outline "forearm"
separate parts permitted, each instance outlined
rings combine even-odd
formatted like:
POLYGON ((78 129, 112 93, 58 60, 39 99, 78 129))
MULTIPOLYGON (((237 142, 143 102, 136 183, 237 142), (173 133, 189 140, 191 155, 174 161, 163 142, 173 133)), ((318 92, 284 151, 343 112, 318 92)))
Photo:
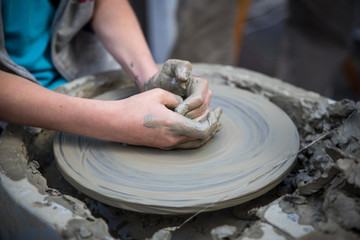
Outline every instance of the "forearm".
POLYGON ((0 71, 0 120, 18 124, 38 127, 71 133, 106 140, 167 149, 174 148, 192 148, 201 146, 214 134, 220 129, 219 118, 221 114, 218 110, 210 113, 207 121, 199 122, 188 119, 168 109, 176 107, 180 102, 172 93, 159 89, 150 90, 123 100, 111 101, 103 101, 73 97, 51 91, 25 79, 15 75, 0 71))
POLYGON ((107 109, 100 105, 100 101, 79 98, 68 96, 51 91, 27 80, 15 75, 3 72, 0 72, 0 119, 6 121, 19 124, 44 128, 62 131, 94 137, 104 138, 106 129, 102 127, 105 123, 104 119, 106 114, 107 109))
POLYGON ((157 67, 153 59, 138 22, 132 8, 126 0, 97 0, 92 23, 94 29, 99 38, 107 49, 123 67, 124 69, 137 84, 142 91, 143 89, 143 84, 158 71, 157 67))

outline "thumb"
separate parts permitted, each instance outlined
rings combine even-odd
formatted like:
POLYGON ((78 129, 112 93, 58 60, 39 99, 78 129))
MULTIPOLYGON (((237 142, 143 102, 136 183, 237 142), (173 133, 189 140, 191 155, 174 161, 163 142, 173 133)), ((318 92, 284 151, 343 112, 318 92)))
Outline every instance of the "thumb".
POLYGON ((175 74, 176 78, 180 81, 184 82, 189 80, 190 79, 190 75, 192 70, 192 66, 190 62, 186 61, 178 60, 178 64, 176 65, 175 74))
POLYGON ((163 71, 167 76, 174 77, 178 80, 182 82, 185 82, 189 80, 192 69, 192 66, 190 62, 189 61, 174 59, 170 59, 166 61, 163 66, 163 71))
POLYGON ((181 96, 177 95, 167 91, 163 91, 164 93, 163 92, 161 103, 167 107, 169 109, 174 110, 183 100, 181 96))

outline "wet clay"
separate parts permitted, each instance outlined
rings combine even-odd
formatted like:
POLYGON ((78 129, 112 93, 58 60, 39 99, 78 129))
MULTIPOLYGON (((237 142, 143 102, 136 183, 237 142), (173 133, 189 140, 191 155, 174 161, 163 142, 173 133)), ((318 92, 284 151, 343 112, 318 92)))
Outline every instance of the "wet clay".
POLYGON ((173 59, 166 61, 162 67, 162 70, 156 75, 150 78, 144 85, 144 90, 146 91, 151 89, 158 88, 164 89, 184 98, 191 94, 189 89, 192 80, 191 76, 192 66, 190 62, 180 60, 173 59))
MULTIPOLYGON (((203 64, 193 64, 192 74, 207 79, 210 84, 219 84, 246 90, 269 99, 287 113, 298 128, 301 147, 304 147, 327 132, 341 126, 329 135, 304 150, 298 155, 294 169, 289 173, 281 183, 267 193, 255 199, 231 208, 200 214, 172 233, 174 239, 212 239, 211 230, 226 225, 235 226, 237 230, 234 237, 230 232, 227 239, 293 239, 293 234, 301 234, 300 239, 359 239, 358 221, 360 189, 358 183, 358 167, 360 156, 359 116, 354 114, 351 119, 346 120, 360 105, 348 100, 335 102, 312 92, 307 91, 252 71, 226 66, 203 64)), ((76 237, 85 239, 94 227, 88 224, 96 220, 103 219, 109 229, 99 227, 95 229, 103 229, 102 235, 106 238, 137 239, 151 238, 155 232, 173 226, 180 226, 190 215, 179 215, 171 216, 143 214, 119 209, 99 202, 80 193, 64 180, 56 167, 51 146, 55 135, 46 129, 36 130, 10 125, 11 129, 18 128, 18 134, 8 128, 0 139, 0 156, 1 176, 0 187, 1 215, 0 234, 3 240, 7 235, 32 237, 31 232, 37 232, 36 240, 47 234, 47 239, 60 238, 68 222, 74 228, 66 234, 67 238, 76 237), (45 201, 44 198, 54 195, 60 200, 61 205, 53 201, 45 201), (80 201, 75 202, 62 199, 67 193, 80 201), (79 218, 85 220, 73 225, 70 221, 79 218), (85 219, 84 208, 91 217, 90 219, 85 219), (36 182, 30 179, 35 176, 36 182)), ((119 71, 83 78, 65 85, 59 91, 72 95, 92 98, 111 89, 124 88, 133 84, 123 72, 119 71)))
POLYGON ((176 144, 168 147, 166 150, 175 149, 191 149, 198 148, 202 146, 208 142, 214 135, 222 129, 220 118, 222 114, 222 110, 220 107, 216 107, 209 112, 206 118, 200 121, 195 120, 184 117, 179 121, 175 124, 169 125, 169 123, 161 119, 161 120, 156 119, 155 117, 149 114, 144 116, 144 121, 143 126, 150 128, 163 128, 168 129, 168 132, 173 136, 186 136, 187 140, 183 140, 176 144))
POLYGON ((201 110, 201 105, 198 100, 199 98, 204 100, 204 94, 208 94, 201 91, 208 88, 205 81, 191 75, 192 67, 191 63, 187 61, 174 59, 171 59, 166 61, 163 65, 161 70, 154 76, 149 79, 144 85, 144 89, 145 91, 156 88, 159 88, 167 90, 184 99, 175 109, 175 112, 179 113, 191 119, 201 116, 205 112, 203 111, 198 112, 194 116, 194 110, 201 110))
MULTIPOLYGON (((207 210, 214 210, 235 205, 260 195, 274 187, 289 171, 294 161, 299 145, 299 140, 296 127, 283 111, 265 99, 245 91, 224 86, 212 85, 212 106, 224 109, 224 113, 221 121, 223 129, 201 148, 193 150, 174 150, 165 152, 157 149, 131 146, 64 133, 58 133, 54 143, 54 152, 59 168, 66 179, 82 192, 98 200, 114 206, 140 212, 161 214, 194 213, 214 202, 218 203, 207 210)), ((124 95, 119 92, 118 96, 124 95)))

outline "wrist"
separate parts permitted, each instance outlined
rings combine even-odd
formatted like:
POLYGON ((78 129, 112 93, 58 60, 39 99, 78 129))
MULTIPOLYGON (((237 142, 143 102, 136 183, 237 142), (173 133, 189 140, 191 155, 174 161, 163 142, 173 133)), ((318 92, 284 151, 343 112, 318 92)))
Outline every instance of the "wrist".
POLYGON ((129 76, 135 83, 141 92, 145 91, 144 90, 144 85, 150 78, 156 74, 159 70, 157 66, 152 58, 150 54, 141 54, 139 55, 135 55, 131 57, 127 57, 121 61, 119 61, 122 67, 129 76))
POLYGON ((137 75, 135 72, 134 80, 140 91, 143 92, 145 89, 145 83, 149 81, 150 77, 151 78, 158 73, 159 69, 157 67, 155 63, 151 64, 145 64, 144 67, 140 68, 137 71, 137 75))

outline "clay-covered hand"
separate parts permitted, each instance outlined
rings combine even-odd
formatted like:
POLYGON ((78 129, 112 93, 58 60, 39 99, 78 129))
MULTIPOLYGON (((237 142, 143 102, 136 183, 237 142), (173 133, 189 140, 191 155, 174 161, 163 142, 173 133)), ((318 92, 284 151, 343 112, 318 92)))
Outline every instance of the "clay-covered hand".
POLYGON ((209 105, 211 97, 211 92, 208 88, 208 84, 206 80, 202 78, 193 76, 191 75, 192 67, 191 62, 174 59, 170 59, 164 63, 162 70, 157 73, 144 84, 144 89, 145 91, 156 88, 164 89, 182 97, 185 100, 179 104, 175 109, 176 112, 191 119, 202 120, 207 116, 210 110, 209 105))
POLYGON ((218 108, 211 110, 205 120, 201 121, 192 120, 177 113, 171 110, 177 107, 181 101, 173 94, 167 91, 160 89, 153 89, 140 94, 136 95, 124 100, 128 110, 126 115, 131 121, 133 129, 129 135, 128 143, 133 144, 160 148, 165 150, 179 148, 198 148, 205 144, 214 134, 220 130, 221 126, 219 120, 222 110, 218 108))

